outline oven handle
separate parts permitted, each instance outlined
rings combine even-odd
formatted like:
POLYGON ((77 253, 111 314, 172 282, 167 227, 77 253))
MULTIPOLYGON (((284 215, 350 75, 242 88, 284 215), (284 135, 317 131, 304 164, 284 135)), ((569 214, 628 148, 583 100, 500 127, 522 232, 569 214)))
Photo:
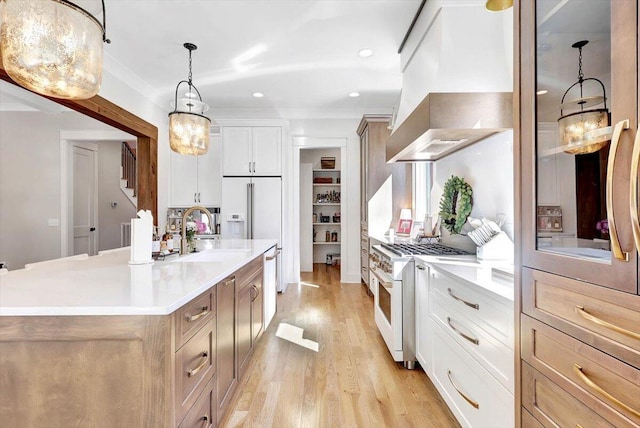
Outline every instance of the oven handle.
POLYGON ((393 283, 385 280, 377 273, 375 268, 372 268, 371 271, 378 280, 380 284, 381 284, 387 289, 392 289, 393 287, 393 283))

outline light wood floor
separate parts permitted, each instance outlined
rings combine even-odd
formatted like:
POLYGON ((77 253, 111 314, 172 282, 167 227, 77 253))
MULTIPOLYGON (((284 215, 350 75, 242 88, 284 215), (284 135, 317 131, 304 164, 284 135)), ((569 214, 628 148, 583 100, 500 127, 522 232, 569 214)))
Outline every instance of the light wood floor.
POLYGON ((326 427, 454 427, 459 426, 430 381, 421 369, 407 370, 400 364, 393 361, 376 327, 373 317, 373 297, 367 296, 364 286, 356 284, 340 284, 338 268, 316 263, 313 273, 302 274, 302 285, 288 287, 286 293, 278 296, 278 311, 270 327, 261 338, 247 373, 241 382, 225 418, 221 422, 221 427, 275 427, 279 428, 326 427), (319 353, 277 337, 275 333, 281 321, 304 329, 304 338, 319 343, 319 353))

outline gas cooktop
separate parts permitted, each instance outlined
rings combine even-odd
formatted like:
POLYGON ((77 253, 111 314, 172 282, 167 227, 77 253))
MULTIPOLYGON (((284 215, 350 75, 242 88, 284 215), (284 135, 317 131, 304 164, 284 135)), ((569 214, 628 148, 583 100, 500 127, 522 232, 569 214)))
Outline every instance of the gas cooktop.
POLYGON ((429 244, 416 244, 406 243, 386 244, 384 243, 380 245, 387 250, 399 256, 422 255, 471 255, 472 253, 456 248, 437 243, 429 244))

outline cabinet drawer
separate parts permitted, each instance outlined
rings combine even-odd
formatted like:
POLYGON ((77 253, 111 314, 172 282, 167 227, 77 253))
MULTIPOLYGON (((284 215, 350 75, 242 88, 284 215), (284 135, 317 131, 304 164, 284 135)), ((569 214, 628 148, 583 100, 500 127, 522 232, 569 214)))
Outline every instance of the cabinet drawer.
POLYGON ((200 328, 211 320, 215 315, 216 302, 215 291, 213 287, 206 292, 197 297, 179 309, 175 313, 175 327, 176 349, 181 348, 200 328))
POLYGON ((440 294, 435 294, 432 300, 431 316, 440 327, 451 335, 458 344, 464 348, 506 388, 513 394, 514 388, 514 352, 501 342, 494 338, 455 309, 451 303, 446 301, 440 294))
POLYGON ((522 414, 522 428, 544 428, 544 426, 529 413, 526 409, 522 408, 521 410, 522 414))
POLYGON ((463 349, 454 341, 438 326, 434 326, 433 331, 434 348, 433 377, 434 383, 452 411, 463 426, 474 427, 493 427, 506 428, 514 426, 514 397, 463 349))
POLYGON ((239 291, 248 285, 253 279, 255 275, 258 271, 262 270, 263 266, 263 259, 261 256, 256 258, 250 262, 242 268, 236 273, 236 290, 239 291))
POLYGON ((175 368, 176 422, 181 421, 200 395, 215 372, 216 363, 215 317, 201 329, 180 349, 175 354, 175 368))
POLYGON ((514 317, 513 307, 502 304, 481 292, 466 284, 457 281, 442 273, 435 268, 431 269, 430 286, 431 293, 440 295, 461 313, 473 322, 480 326, 490 334, 511 349, 513 349, 514 337, 513 333, 514 317))
POLYGON ((633 295, 530 269, 523 269, 523 311, 531 316, 555 327, 640 369, 640 296, 633 295))
POLYGON ((213 428, 217 422, 216 409, 217 409, 215 393, 216 389, 215 387, 216 375, 208 383, 203 392, 189 411, 183 421, 179 426, 179 428, 213 428))
POLYGON ((594 411, 615 425, 625 426, 640 423, 640 399, 640 370, 631 366, 526 315, 522 315, 521 325, 522 331, 522 358, 532 366, 594 411))
POLYGON ((574 397, 565 391, 539 372, 524 362, 522 368, 522 405, 547 427, 574 427, 579 426, 583 427, 612 428, 612 425, 574 397))

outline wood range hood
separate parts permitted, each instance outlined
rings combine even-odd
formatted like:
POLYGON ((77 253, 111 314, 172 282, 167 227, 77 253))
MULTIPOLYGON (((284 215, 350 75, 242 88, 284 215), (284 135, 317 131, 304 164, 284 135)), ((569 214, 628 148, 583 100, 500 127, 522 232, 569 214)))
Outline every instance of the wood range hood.
POLYGON ((476 93, 430 93, 393 132, 386 143, 386 158, 388 163, 403 162, 435 161, 483 139, 513 127, 513 92, 478 92, 476 93))

